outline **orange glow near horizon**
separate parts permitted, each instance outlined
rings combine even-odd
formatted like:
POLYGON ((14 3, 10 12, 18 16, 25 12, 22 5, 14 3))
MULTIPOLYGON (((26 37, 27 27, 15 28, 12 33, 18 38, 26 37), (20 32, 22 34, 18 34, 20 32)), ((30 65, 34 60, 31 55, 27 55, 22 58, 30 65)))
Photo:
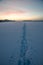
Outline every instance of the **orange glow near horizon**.
POLYGON ((22 13, 22 14, 18 12, 18 15, 16 12, 15 14, 13 13, 6 14, 6 12, 4 16, 4 14, 0 16, 0 20, 8 19, 9 20, 34 20, 39 19, 40 21, 41 17, 39 16, 26 16, 26 14, 22 13))
POLYGON ((35 20, 40 19, 38 20, 42 19, 40 15, 35 15, 37 14, 33 15, 33 11, 23 10, 13 10, 15 11, 11 10, 11 12, 9 9, 8 11, 2 12, 0 14, 0 20, 8 19, 9 20, 35 20))

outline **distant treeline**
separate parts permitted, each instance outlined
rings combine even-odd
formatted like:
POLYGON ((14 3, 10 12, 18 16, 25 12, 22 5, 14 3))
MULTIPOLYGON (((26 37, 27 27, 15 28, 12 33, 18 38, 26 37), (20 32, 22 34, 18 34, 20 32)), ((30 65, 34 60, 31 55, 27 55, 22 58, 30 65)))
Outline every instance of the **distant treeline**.
POLYGON ((0 20, 0 22, 15 22, 15 20, 0 20))
MULTIPOLYGON (((21 21, 17 21, 20 22, 43 22, 43 20, 23 20, 21 21)), ((15 20, 0 20, 0 22, 18 22, 15 20)))
POLYGON ((23 20, 23 22, 43 22, 43 20, 23 20))

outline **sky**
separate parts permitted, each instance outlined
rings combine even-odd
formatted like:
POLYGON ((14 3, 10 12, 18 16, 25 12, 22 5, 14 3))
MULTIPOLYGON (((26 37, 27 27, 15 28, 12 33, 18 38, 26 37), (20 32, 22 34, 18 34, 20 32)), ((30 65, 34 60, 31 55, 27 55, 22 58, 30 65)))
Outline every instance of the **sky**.
POLYGON ((42 20, 43 18, 43 0, 0 0, 0 20, 3 19, 16 20, 42 20))

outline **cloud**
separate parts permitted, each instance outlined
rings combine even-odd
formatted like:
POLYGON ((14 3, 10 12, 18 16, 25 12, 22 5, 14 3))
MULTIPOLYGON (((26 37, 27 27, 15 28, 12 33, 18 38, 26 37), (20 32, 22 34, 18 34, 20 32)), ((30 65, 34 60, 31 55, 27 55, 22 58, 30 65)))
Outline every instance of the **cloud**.
POLYGON ((13 15, 11 14, 21 15, 26 13, 26 11, 20 10, 15 11, 17 10, 13 11, 11 11, 1 12, 1 15, 13 15))

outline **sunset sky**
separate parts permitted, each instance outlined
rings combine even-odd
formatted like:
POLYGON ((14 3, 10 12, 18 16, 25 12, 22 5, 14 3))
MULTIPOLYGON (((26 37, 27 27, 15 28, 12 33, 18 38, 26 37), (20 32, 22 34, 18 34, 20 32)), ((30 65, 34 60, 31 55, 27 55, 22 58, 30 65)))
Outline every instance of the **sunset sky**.
POLYGON ((0 0, 0 20, 3 19, 16 20, 42 20, 43 18, 43 0, 0 0))

